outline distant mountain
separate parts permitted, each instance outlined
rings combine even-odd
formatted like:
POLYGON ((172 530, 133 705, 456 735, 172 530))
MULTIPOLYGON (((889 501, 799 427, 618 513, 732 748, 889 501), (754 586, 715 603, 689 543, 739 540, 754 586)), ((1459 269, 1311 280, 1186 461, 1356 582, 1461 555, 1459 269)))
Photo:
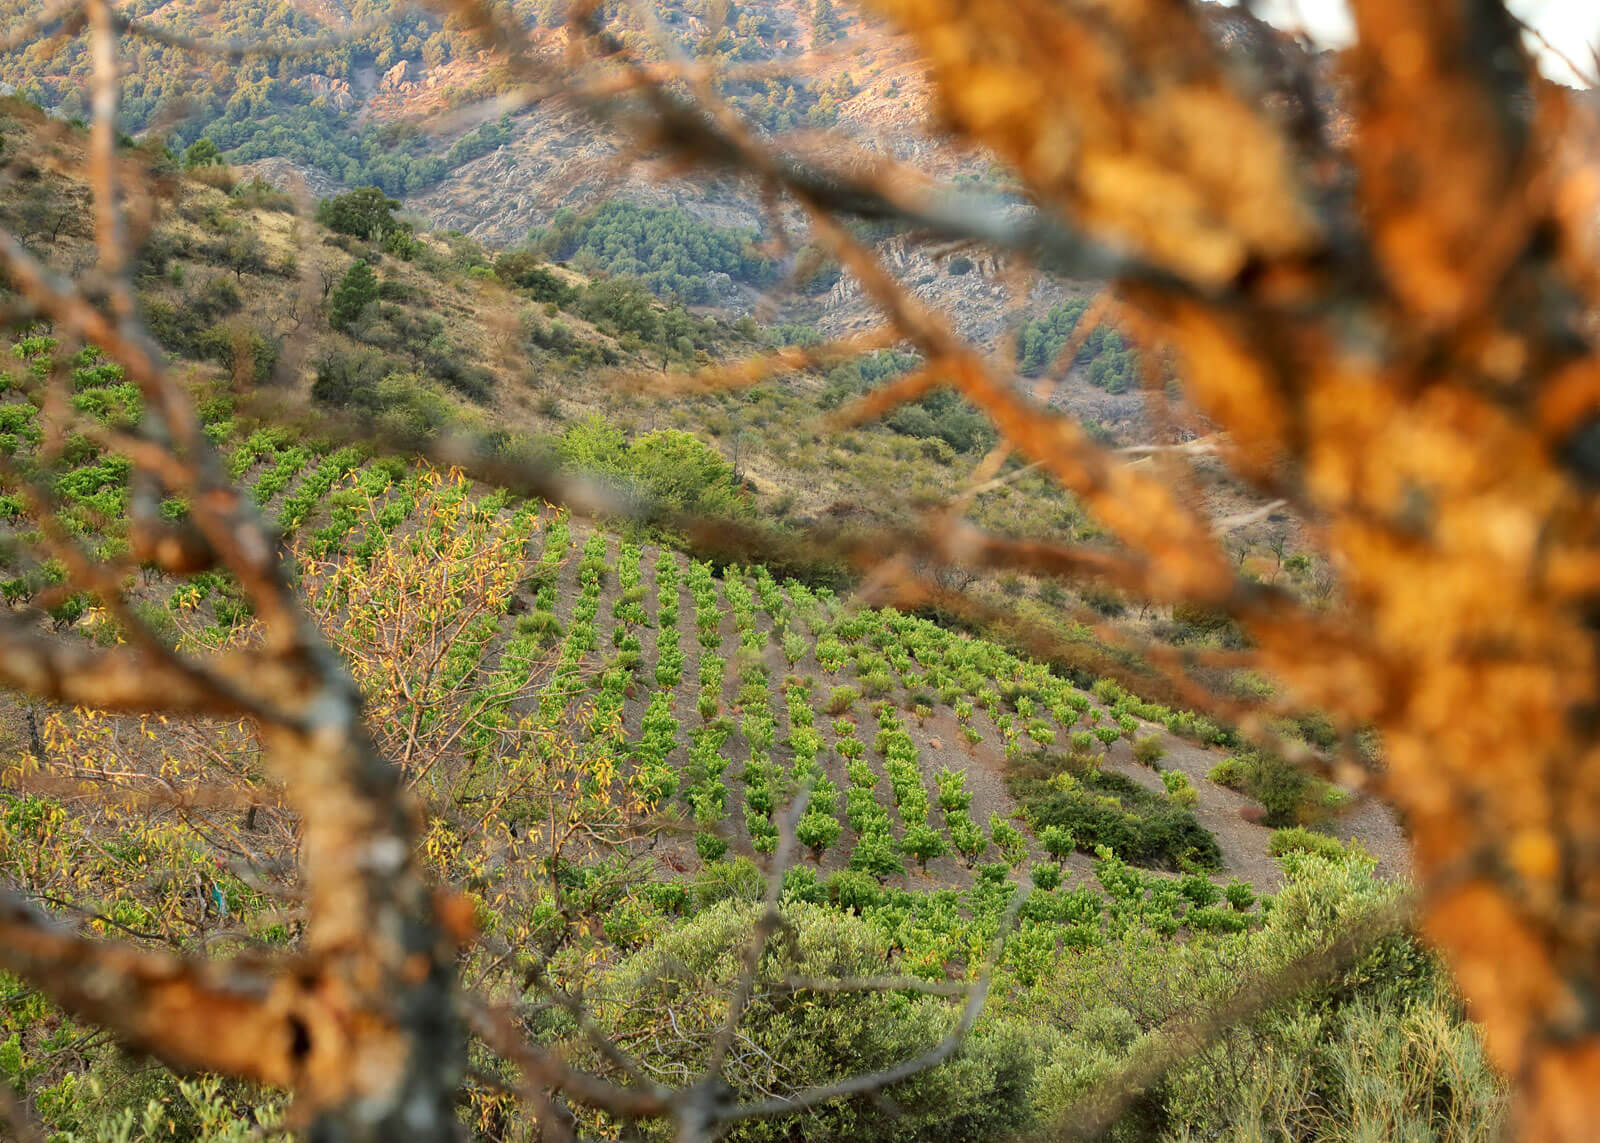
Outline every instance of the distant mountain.
MULTIPOLYGON (((460 231, 491 248, 515 248, 566 209, 584 213, 610 201, 681 210, 701 222, 770 244, 774 231, 756 187, 730 179, 663 179, 648 162, 625 162, 622 140, 570 105, 553 99, 503 111, 507 80, 497 62, 460 28, 420 10, 395 13, 375 0, 220 2, 138 0, 120 9, 136 22, 213 40, 271 40, 284 44, 344 33, 349 42, 317 53, 227 63, 130 35, 122 45, 132 60, 122 106, 125 130, 163 136, 177 149, 210 137, 229 163, 314 199, 370 183, 399 199, 430 228, 460 231)), ((946 183, 999 186, 1003 178, 986 155, 955 148, 934 129, 919 66, 902 40, 849 5, 807 0, 674 0, 657 6, 662 28, 685 53, 765 73, 722 85, 724 94, 757 130, 827 148, 833 162, 850 163, 888 155, 946 183)), ((868 236, 908 290, 942 311, 976 345, 997 346, 1012 332, 1056 320, 1050 311, 1096 292, 1099 283, 1041 279, 1019 305, 1005 264, 972 251, 938 250, 880 230, 868 236)), ((825 267, 794 290, 780 289, 796 254, 768 246, 779 272, 769 281, 732 280, 684 300, 729 319, 760 312, 774 321, 835 336, 876 325, 877 309, 851 279, 825 267)), ((1302 48, 1246 13, 1212 7, 1216 37, 1228 50, 1249 55, 1268 78, 1264 95, 1292 121, 1308 109, 1293 79, 1305 71, 1302 48)), ((38 45, 0 59, 0 80, 58 115, 85 113, 89 62, 79 40, 52 53, 38 45)), ((1065 403, 1116 436, 1137 441, 1148 435, 1138 385, 1106 385, 1085 360, 1058 392, 1065 403)), ((566 50, 565 4, 558 0, 516 0, 510 5, 537 50, 556 60, 566 50)), ((630 5, 610 2, 601 8, 610 33, 632 50, 659 56, 630 5)), ((1331 83, 1318 82, 1312 109, 1346 134, 1331 83)), ((37 12, 40 0, 0 0, 0 22, 13 23, 37 12)), ((803 219, 791 212, 784 228, 804 236, 803 219)), ((630 272, 602 260, 584 270, 630 272)))

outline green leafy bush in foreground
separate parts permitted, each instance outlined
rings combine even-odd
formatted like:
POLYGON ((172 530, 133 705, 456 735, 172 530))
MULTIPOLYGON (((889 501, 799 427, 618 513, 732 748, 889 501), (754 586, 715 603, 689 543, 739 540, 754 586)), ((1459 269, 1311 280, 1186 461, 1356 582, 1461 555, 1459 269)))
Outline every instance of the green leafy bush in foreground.
MULTIPOLYGON (((1376 879, 1370 859, 1293 853, 1283 859, 1287 883, 1265 912, 1231 926, 1209 924, 1212 916, 1244 917, 1202 876, 1167 882, 1104 857, 1097 867, 1100 889, 1036 889, 1010 937, 987 1006, 967 1045, 946 1063, 875 1097, 840 1100, 796 1119, 738 1124, 727 1137, 734 1140, 984 1142, 1060 1138, 1090 1100, 1134 1059, 1160 1049, 1164 1025, 1176 1016, 1225 1002, 1241 988, 1313 953, 1347 928, 1392 907, 1403 887, 1376 879), (1154 926, 1159 899, 1207 920, 1176 941, 1154 926)), ((1505 1116, 1504 1090, 1439 967, 1412 936, 1395 932, 1329 979, 1193 1051, 1137 1097, 1105 1137, 1120 1140, 1283 1139, 1492 1139, 1505 1116)), ((976 959, 997 930, 1014 888, 1001 865, 982 868, 971 891, 915 894, 876 886, 861 874, 799 875, 786 882, 786 936, 768 947, 728 1079, 736 1099, 787 1093, 898 1063, 926 1048, 955 1025, 955 1004, 909 991, 812 991, 782 987, 782 980, 872 976, 906 970, 922 947, 938 958, 965 944, 976 959)), ((595 1014, 601 1025, 634 1047, 649 1072, 693 1077, 703 1068, 759 906, 747 899, 721 901, 606 972, 595 1014)), ((594 1067, 601 1064, 579 1030, 557 1020, 545 1032, 594 1067)), ((667 1126, 647 1125, 639 1138, 668 1139, 667 1126)))
MULTIPOLYGON (((772 941, 762 961, 759 988, 744 1023, 751 1049, 731 1057, 727 1078, 739 1096, 790 1093, 858 1073, 889 1067, 941 1039, 953 1025, 953 1009, 938 998, 889 992, 795 993, 769 986, 785 977, 866 976, 881 971, 889 944, 884 934, 870 922, 829 907, 800 903, 785 909, 793 940, 772 941)), ((1028 1113, 1025 1094, 1035 1063, 1023 1034, 1001 1021, 980 1029, 956 1061, 889 1089, 891 1104, 865 1097, 828 1104, 794 1121, 752 1122, 737 1126, 725 1137, 734 1140, 846 1140, 995 1139, 1020 1127, 1028 1113)), ((704 1067, 712 1042, 726 1016, 725 990, 734 981, 758 908, 729 901, 713 907, 617 967, 608 977, 600 1018, 616 1034, 646 1044, 650 1066, 695 1074, 704 1067), (660 1013, 672 1004, 677 1035, 658 1037, 660 1013)), ((645 1129, 644 1138, 670 1138, 670 1127, 645 1129)))

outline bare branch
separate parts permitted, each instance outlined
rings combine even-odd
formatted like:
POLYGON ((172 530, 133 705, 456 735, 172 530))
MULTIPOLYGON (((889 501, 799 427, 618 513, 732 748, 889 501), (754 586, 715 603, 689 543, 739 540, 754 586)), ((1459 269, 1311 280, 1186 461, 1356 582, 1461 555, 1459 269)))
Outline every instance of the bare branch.
POLYGON ((669 1093, 660 1088, 622 1087, 568 1067, 557 1055, 536 1050, 529 1045, 509 1013, 488 1006, 476 999, 468 998, 463 1001, 463 1016, 470 1030, 496 1052, 518 1067, 524 1078, 524 1093, 532 1095, 545 1088, 559 1092, 580 1103, 634 1118, 658 1117, 669 1113, 672 1106, 669 1093))
POLYGON ((37 629, 22 612, 0 614, 0 684, 42 699, 109 711, 156 711, 171 714, 242 715, 249 712, 190 673, 130 645, 101 649, 85 643, 56 640, 37 629))
POLYGON ((169 953, 137 951, 121 945, 88 941, 59 931, 12 893, 0 889, 0 961, 7 970, 37 986, 76 1015, 112 1030, 126 1045, 151 1053, 178 1068, 212 1068, 282 1086, 294 1084, 304 1061, 293 1058, 293 1020, 322 1024, 328 1019, 305 1010, 306 997, 291 998, 283 987, 275 990, 257 970, 215 962, 189 962, 169 953))
POLYGON ((759 970, 760 961, 772 936, 782 924, 780 905, 783 878, 793 855, 796 827, 809 803, 811 791, 808 785, 793 801, 779 823, 780 835, 772 860, 762 912, 755 924, 752 935, 746 946, 740 972, 730 996, 726 1018, 711 1046, 703 1084, 720 1081, 724 1062, 735 1033, 748 1006, 759 970))

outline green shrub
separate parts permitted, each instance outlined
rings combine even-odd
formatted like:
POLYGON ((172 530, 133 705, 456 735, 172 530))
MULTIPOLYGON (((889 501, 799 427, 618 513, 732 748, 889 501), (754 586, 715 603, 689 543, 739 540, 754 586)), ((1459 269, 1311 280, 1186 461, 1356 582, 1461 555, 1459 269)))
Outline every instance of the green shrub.
POLYGON ((1048 826, 1040 833, 1040 844, 1059 864, 1064 863, 1075 847, 1075 840, 1071 832, 1059 826, 1048 826))
POLYGON ((517 635, 534 639, 544 645, 554 644, 562 636, 562 625, 554 612, 543 610, 534 610, 518 616, 514 628, 517 635))
POLYGON ((858 697, 858 692, 851 686, 839 686, 831 689, 825 707, 826 712, 832 716, 842 716, 850 710, 858 697))
MULTIPOLYGON (((796 902, 785 907, 785 938, 769 942, 739 1031, 744 1049, 725 1071, 731 1101, 784 1097, 819 1085, 893 1066, 920 1053, 942 1038, 956 1015, 948 1000, 879 990, 795 991, 780 984, 787 979, 860 978, 882 973, 889 951, 888 937, 872 923, 834 909, 796 902)), ((951 1061, 891 1087, 886 1100, 852 1099, 821 1103, 799 1120, 737 1122, 723 1138, 743 1143, 780 1138, 827 1140, 831 1143, 934 1143, 939 1140, 985 1141, 1011 1137, 1028 1124, 1030 1109, 1026 1094, 1035 1061, 1028 1040, 1004 1022, 985 1020, 951 1061)), ((732 987, 758 910, 726 902, 688 921, 609 971, 594 992, 605 999, 596 1012, 603 1029, 634 1048, 652 1074, 698 1074, 704 1070, 726 1015, 726 997, 732 987), (675 1015, 674 1036, 653 1035, 660 1012, 669 1003, 675 1015)), ((602 1062, 586 1038, 574 1035, 570 1045, 579 1066, 595 1067, 602 1062)))
POLYGON ((542 264, 542 259, 538 252, 527 249, 506 251, 498 257, 494 266, 494 275, 511 288, 523 291, 536 301, 555 303, 559 306, 572 303, 576 292, 542 264))
POLYGON ((944 768, 936 776, 937 798, 940 808, 947 813, 964 811, 971 805, 972 795, 965 787, 965 772, 944 768))
POLYGON ((1247 791, 1260 802, 1266 811, 1265 823, 1277 827, 1298 824, 1302 807, 1312 789, 1309 776, 1289 762, 1275 755, 1256 753, 1254 770, 1249 779, 1247 791))
POLYGON ((883 892, 878 882, 869 873, 846 869, 831 874, 825 881, 828 898, 837 907, 858 913, 864 908, 881 903, 883 892))
POLYGON ((669 915, 676 915, 681 913, 687 904, 689 897, 688 886, 679 881, 650 881, 639 889, 640 896, 662 913, 669 915))
POLYGON ((1132 750, 1134 759, 1145 766, 1155 767, 1165 755, 1165 750, 1158 735, 1154 734, 1140 737, 1134 740, 1132 750))
POLYGON ((1183 924, 1194 932, 1226 933, 1241 932, 1249 926, 1249 920, 1238 911, 1214 905, 1191 908, 1184 916, 1183 924))
POLYGON ((964 810, 947 815, 946 821, 955 851, 961 855, 968 869, 972 869, 978 858, 988 849, 990 842, 981 829, 964 810))
POLYGON ((925 868, 928 861, 941 856, 948 852, 948 846, 940 832, 923 823, 908 825, 901 843, 902 850, 916 860, 920 868, 925 868))
POLYGON ((1178 890, 1181 896, 1196 907, 1206 907, 1216 903, 1222 899, 1224 893, 1209 878, 1201 874, 1187 874, 1178 880, 1178 890))
POLYGON ((315 214, 316 221, 336 232, 364 239, 380 237, 400 225, 391 212, 400 209, 401 203, 389 198, 378 187, 366 186, 323 200, 318 204, 315 214))
POLYGON ((1019 867, 1026 858, 1028 849, 1026 839, 1019 829, 998 815, 992 813, 989 820, 990 837, 1010 867, 1014 869, 1019 867))
POLYGON ((804 866, 796 866, 785 871, 782 882, 782 899, 786 902, 797 902, 818 905, 828 904, 829 898, 828 889, 819 878, 816 871, 804 866))
POLYGON ((1198 793, 1184 772, 1177 770, 1166 770, 1161 773, 1161 778, 1170 798, 1175 805, 1192 808, 1198 801, 1198 793))
POLYGON ((1299 826, 1275 830, 1269 842, 1269 853, 1276 858, 1291 853, 1308 853, 1334 861, 1343 860, 1353 853, 1340 840, 1299 826))
POLYGON ((183 165, 185 170, 192 172, 204 166, 222 165, 223 161, 220 148, 214 141, 207 137, 202 136, 183 151, 183 165))
POLYGON ((696 834, 695 843, 696 852, 703 862, 709 864, 722 858, 727 851, 728 845, 727 841, 715 833, 707 831, 696 834))
POLYGON ((1211 781, 1252 796, 1261 803, 1266 812, 1266 825, 1284 827, 1321 819, 1342 804, 1342 791, 1329 798, 1326 791, 1338 789, 1304 772, 1278 755, 1252 749, 1224 759, 1207 774, 1211 781))
POLYGON ((1125 861, 1171 868, 1217 869, 1221 862, 1221 852, 1214 837, 1198 821, 1191 810, 1175 805, 1122 776, 1085 768, 1071 788, 1064 789, 1050 780, 1014 776, 1008 783, 1039 832, 1056 825, 1072 835, 1080 849, 1091 850, 1102 845, 1125 861))
POLYGON ((796 840, 811 850, 813 857, 820 861, 824 851, 838 839, 842 831, 841 823, 831 813, 817 812, 808 809, 796 826, 796 840))
POLYGON ((849 869, 868 874, 880 881, 905 872, 904 865, 896 854, 893 841, 886 833, 864 833, 852 851, 849 860, 849 869))
POLYGON ((764 892, 764 878, 755 863, 747 858, 736 857, 711 861, 702 869, 693 882, 693 893, 698 904, 703 908, 721 901, 758 901, 764 892))
POLYGON ((1228 757, 1221 760, 1210 769, 1207 776, 1210 781, 1229 789, 1241 790, 1246 780, 1246 767, 1237 757, 1228 757))

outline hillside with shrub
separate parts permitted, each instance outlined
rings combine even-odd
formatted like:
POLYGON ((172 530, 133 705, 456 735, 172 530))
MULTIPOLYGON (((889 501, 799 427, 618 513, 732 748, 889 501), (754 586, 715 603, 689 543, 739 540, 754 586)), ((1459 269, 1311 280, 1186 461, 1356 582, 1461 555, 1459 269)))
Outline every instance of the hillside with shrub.
MULTIPOLYGON (((804 1138, 936 1138, 958 1114, 972 1140, 1040 1131, 1129 1059, 1182 1007, 1317 947, 1335 924, 1383 912, 1399 891, 1362 847, 1298 828, 1276 832, 1238 817, 1245 800, 1209 783, 1230 733, 1204 719, 1139 700, 1107 681, 1085 690, 991 643, 749 567, 711 565, 648 540, 589 527, 546 505, 280 430, 241 434, 221 393, 202 406, 232 470, 295 555, 302 593, 330 640, 355 666, 377 731, 427 815, 424 849, 439 878, 467 885, 481 932, 468 961, 482 988, 510 990, 530 971, 594 993, 593 1024, 634 1045, 648 1067, 697 1067, 712 1045, 726 961, 762 897, 787 807, 805 806, 791 828, 802 853, 781 879, 793 937, 763 961, 750 1017, 764 1051, 728 1075, 737 1092, 796 1091, 872 1060, 888 1064, 949 1025, 948 1003, 916 992, 794 995, 793 978, 887 970, 930 985, 961 981, 1005 932, 992 1003, 959 1060, 898 1093, 920 1110, 908 1116, 850 1102, 819 1110, 804 1138), (665 1004, 682 1035, 641 1038, 665 1004), (1007 912, 1019 884, 1033 887, 1014 921, 1007 912)), ((295 938, 278 902, 291 891, 292 817, 276 795, 236 773, 251 802, 154 809, 133 825, 118 804, 155 781, 217 785, 216 758, 248 758, 234 728, 216 724, 195 737, 139 736, 78 711, 13 709, 8 724, 41 743, 11 775, 0 832, 6 876, 36 895, 77 902, 99 923, 217 948, 283 947, 295 938), (110 800, 63 799, 57 784, 86 781, 110 800)), ((1447 1119, 1476 1135, 1501 1116, 1499 1087, 1438 970, 1411 937, 1393 937, 1319 990, 1262 1019, 1249 1040, 1197 1057, 1129 1112, 1132 1132, 1228 1128, 1249 1105, 1308 1122, 1330 1105, 1416 1131, 1447 1119), (1444 1110, 1414 1102, 1426 1090, 1444 1110)), ((272 1097, 133 1071, 108 1051, 56 1052, 81 1032, 32 1000, 7 1012, 8 1077, 28 1083, 54 1129, 89 1133, 154 1104, 199 1135, 279 1114, 272 1097)), ((36 445, 49 412, 31 403, 26 380, 7 397, 16 464, 50 472, 66 513, 102 558, 116 558, 128 470, 88 451, 51 458, 36 445)), ((221 647, 250 638, 256 620, 226 576, 153 577, 130 595, 140 617, 181 646, 221 647)), ((563 442, 572 460, 657 481, 673 471, 671 432, 629 444, 593 421, 574 428, 563 442)), ((139 416, 116 369, 81 351, 68 364, 85 414, 110 424, 139 416)), ((77 595, 51 611, 66 639, 117 640, 117 618, 77 595)), ((587 1028, 556 1009, 528 1018, 528 1034, 589 1061, 587 1028)), ((18 564, 2 588, 10 599, 42 598, 61 571, 18 564)), ((62 347, 41 333, 13 347, 33 378, 56 372, 62 347)), ((491 1124, 509 1113, 492 1084, 472 1089, 472 1112, 491 1124)), ((10 504, 12 528, 32 526, 26 505, 10 504)))
MULTIPOLYGON (((296 591, 325 638, 351 664, 373 731, 422 815, 421 858, 437 883, 462 885, 475 936, 460 957, 474 988, 512 1007, 523 1035, 604 1076, 696 1074, 715 1052, 741 945, 773 883, 787 929, 755 962, 745 1028, 725 1077, 737 1099, 777 1098, 902 1060, 956 1026, 952 996, 981 977, 991 996, 959 1055, 879 1095, 830 1100, 785 1129, 798 1140, 1055 1138, 1102 1085, 1161 1046, 1172 1021, 1314 953, 1350 924, 1390 917, 1403 896, 1404 843, 1389 817, 1244 742, 1234 729, 1090 669, 1129 665, 1077 624, 1056 626, 1082 654, 1046 662, 943 614, 872 607, 848 569, 706 557, 652 510, 783 529, 830 513, 866 525, 950 499, 996 439, 986 418, 939 390, 875 425, 825 432, 820 419, 919 363, 893 348, 739 392, 695 392, 688 371, 820 337, 809 327, 766 328, 705 309, 684 285, 716 272, 750 285, 767 273, 748 233, 631 206, 565 218, 531 244, 500 252, 419 225, 376 187, 304 205, 268 184, 149 148, 126 153, 149 170, 161 208, 132 272, 143 320, 186 378, 206 435, 292 560, 296 591), (606 489, 610 513, 593 520, 464 474, 389 455, 366 438, 433 444, 462 432, 606 489), (851 979, 887 975, 889 987, 853 990, 851 979)), ((85 930, 175 950, 258 955, 297 947, 296 814, 258 768, 250 735, 225 719, 178 727, 7 698, 0 724, 10 746, 0 797, 0 869, 9 883, 71 911, 85 930)), ((1443 971, 1416 937, 1390 925, 1381 940, 1141 1090, 1115 1118, 1118 1138, 1236 1137, 1272 1123, 1312 1137, 1330 1117, 1398 1137, 1488 1138, 1505 1117, 1505 1092, 1443 971)), ((107 440, 148 423, 143 396, 119 365, 39 324, 10 341, 0 432, 6 462, 4 600, 44 608, 54 635, 74 646, 115 647, 138 625, 183 650, 221 652, 259 639, 262 623, 239 582, 214 569, 172 574, 130 547, 136 510, 181 528, 195 507, 176 496, 152 505, 107 440), (98 563, 130 566, 124 615, 69 583, 66 564, 23 556, 54 533, 28 489, 47 490, 53 520, 98 563)), ((235 1139, 282 1121, 279 1093, 138 1065, 28 988, 10 980, 0 1019, 0 1075, 62 1139, 235 1139)), ((82 184, 58 172, 82 154, 82 134, 14 101, 0 120, 12 181, 0 195, 0 220, 53 265, 69 266, 89 249, 82 184)), ((1016 466, 973 514, 1009 535, 1097 535, 1074 500, 1016 466)), ((483 1139, 528 1138, 509 1063, 484 1054, 464 1092, 463 1121, 483 1139)), ((1028 329, 1021 365, 1053 357, 1083 312, 1066 305, 1028 329)), ((1159 616, 1175 645, 1226 647, 1230 630, 1202 613, 1159 616)), ((1023 617, 1059 608, 1063 597, 1014 577, 990 586, 1023 617)), ((579 1108, 580 1129, 613 1138, 620 1124, 579 1108)), ((727 1137, 772 1138, 759 1119, 727 1137)))
MULTIPOLYGON (((464 432, 523 462, 584 470, 616 484, 621 504, 668 515, 742 513, 778 528, 826 524, 844 538, 903 521, 955 497, 996 437, 988 421, 952 392, 938 389, 875 423, 835 429, 826 419, 871 389, 917 367, 919 358, 897 347, 783 374, 752 388, 707 392, 685 381, 693 369, 782 347, 816 348, 822 335, 807 325, 762 326, 653 292, 642 280, 580 259, 554 260, 580 239, 618 250, 619 235, 636 246, 653 227, 675 227, 691 248, 749 257, 749 234, 706 226, 683 215, 625 208, 567 221, 566 238, 496 253, 459 234, 430 232, 374 188, 296 206, 293 196, 210 163, 184 170, 170 153, 147 147, 128 155, 145 166, 163 209, 131 269, 142 316, 161 347, 232 389, 238 427, 249 430, 268 410, 313 424, 327 414, 402 442, 421 443, 464 432), (628 455, 644 438, 683 441, 671 478, 643 480, 628 455)), ((0 128, 16 178, 0 198, 0 212, 29 245, 60 266, 82 259, 91 232, 82 214, 85 184, 57 173, 82 157, 83 134, 15 101, 0 128)), ((1000 633, 1053 632, 1052 660, 1089 681, 1106 672, 1150 698, 1172 704, 1176 698, 1137 657, 1098 643, 1085 623, 1062 617, 1063 590, 1049 579, 1011 575, 966 578, 964 585, 1012 616, 1000 633)), ((1045 475, 1015 464, 970 500, 973 522, 1001 535, 1098 541, 1099 532, 1078 503, 1045 475)), ((1130 613, 1118 598, 1084 587, 1082 607, 1184 648, 1229 647, 1238 634, 1213 616, 1181 609, 1130 613)), ((1325 569, 1285 545, 1285 531, 1270 521, 1240 533, 1239 557, 1265 580, 1315 595, 1325 569)), ((1302 721, 1284 730, 1326 749, 1327 729, 1302 721)), ((1248 695, 1256 680, 1223 676, 1220 683, 1248 695)), ((1082 306, 1073 306, 1049 336, 1063 338, 1082 306)))

